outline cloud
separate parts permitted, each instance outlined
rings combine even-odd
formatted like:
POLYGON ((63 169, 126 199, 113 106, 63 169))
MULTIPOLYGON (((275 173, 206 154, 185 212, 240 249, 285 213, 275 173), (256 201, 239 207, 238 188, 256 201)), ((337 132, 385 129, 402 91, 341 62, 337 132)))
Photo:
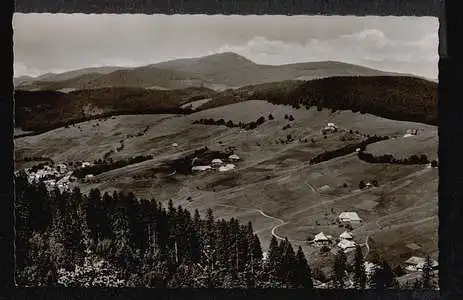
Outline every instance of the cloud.
POLYGON ((177 58, 196 57, 218 52, 229 51, 237 52, 258 63, 279 64, 305 61, 332 60, 350 62, 392 71, 411 73, 432 78, 437 77, 438 18, 402 17, 308 16, 258 16, 142 15, 30 14, 15 14, 13 19, 14 33, 15 75, 34 75, 55 70, 65 70, 104 65, 137 66, 177 58))
POLYGON ((437 69, 438 57, 437 48, 438 38, 437 34, 425 34, 422 38, 409 41, 402 41, 392 40, 381 31, 374 29, 366 29, 350 34, 341 35, 335 38, 323 40, 317 39, 311 39, 303 44, 297 43, 287 43, 277 40, 269 40, 264 37, 256 37, 241 45, 225 45, 220 48, 219 52, 231 51, 253 59, 256 63, 277 65, 288 63, 329 60, 333 60, 362 65, 389 71, 414 74, 432 79, 437 78, 437 69))

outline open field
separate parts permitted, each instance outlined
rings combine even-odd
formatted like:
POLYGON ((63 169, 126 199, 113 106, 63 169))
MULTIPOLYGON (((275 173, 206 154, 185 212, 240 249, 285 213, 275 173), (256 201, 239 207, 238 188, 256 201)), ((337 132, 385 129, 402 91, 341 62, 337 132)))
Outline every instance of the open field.
POLYGON ((374 240, 374 249, 394 264, 402 262, 410 255, 436 254, 437 248, 437 170, 422 165, 370 164, 358 159, 355 152, 316 164, 311 164, 310 159, 317 155, 366 140, 367 135, 389 136, 396 138, 368 145, 366 151, 382 154, 406 155, 426 153, 435 158, 437 151, 437 128, 431 125, 386 119, 369 114, 353 113, 347 110, 333 112, 328 109, 296 109, 290 106, 275 105, 263 100, 251 100, 199 111, 186 115, 136 115, 118 116, 82 122, 67 128, 63 127, 37 135, 15 139, 17 169, 27 165, 21 158, 45 156, 57 162, 72 161, 91 161, 101 159, 105 153, 116 148, 109 156, 115 160, 141 155, 153 155, 152 159, 97 175, 92 182, 81 182, 83 192, 95 187, 104 191, 121 190, 133 191, 139 197, 154 198, 165 203, 171 198, 175 204, 204 212, 211 207, 218 218, 237 218, 243 222, 252 221, 264 247, 268 246, 272 234, 280 238, 288 237, 295 245, 301 244, 304 250, 315 263, 318 251, 304 240, 322 231, 335 237, 344 230, 333 222, 341 211, 356 211, 364 221, 353 233, 356 241, 363 244, 368 237, 374 240), (211 150, 224 151, 231 149, 242 159, 236 163, 236 169, 227 172, 209 171, 190 174, 174 174, 170 176, 158 167, 205 146, 211 150), (253 130, 214 125, 192 124, 196 120, 207 118, 230 120, 235 123, 254 121, 264 116, 265 122, 253 130), (360 180, 377 180, 379 187, 359 190, 360 180), (337 132, 327 134, 325 138, 321 131, 330 121, 340 127, 337 132), (421 128, 417 137, 402 138, 409 128, 421 128), (410 243, 418 243, 422 248, 412 251, 405 246, 410 243), (284 115, 293 116, 292 122, 284 115))

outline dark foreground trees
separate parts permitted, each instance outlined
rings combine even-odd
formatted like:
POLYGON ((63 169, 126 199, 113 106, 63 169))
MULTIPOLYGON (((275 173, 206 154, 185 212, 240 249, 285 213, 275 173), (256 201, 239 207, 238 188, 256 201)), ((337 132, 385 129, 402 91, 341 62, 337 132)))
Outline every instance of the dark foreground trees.
POLYGON ((95 189, 84 195, 77 189, 71 192, 47 191, 43 184, 29 184, 23 174, 16 179, 16 195, 18 216, 17 229, 17 281, 19 285, 31 285, 56 284, 81 287, 104 286, 120 287, 124 286, 175 287, 221 287, 225 288, 242 287, 295 287, 312 288, 311 272, 301 248, 296 253, 288 240, 281 241, 273 240, 266 261, 258 238, 255 234, 251 223, 241 225, 236 219, 216 221, 210 209, 203 220, 198 211, 193 214, 180 206, 175 207, 171 201, 165 207, 155 200, 137 199, 133 193, 102 193, 95 189))

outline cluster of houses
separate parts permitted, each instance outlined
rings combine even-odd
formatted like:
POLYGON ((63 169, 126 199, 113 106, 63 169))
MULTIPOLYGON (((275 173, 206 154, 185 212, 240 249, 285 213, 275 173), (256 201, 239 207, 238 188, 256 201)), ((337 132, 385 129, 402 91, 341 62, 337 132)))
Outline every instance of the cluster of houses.
POLYGON ((338 127, 333 123, 329 123, 321 130, 322 134, 331 133, 337 132, 338 131, 338 127))
MULTIPOLYGON (((351 233, 345 230, 339 237, 336 246, 341 249, 346 253, 350 251, 354 250, 357 244, 355 242, 351 233)), ((348 224, 352 226, 360 224, 362 220, 356 212, 342 212, 337 219, 338 223, 343 224, 348 224)), ((326 235, 322 232, 321 232, 314 236, 312 243, 316 246, 327 246, 333 244, 333 237, 330 235, 326 235)))
POLYGON ((196 171, 196 172, 200 171, 217 170, 220 172, 225 172, 229 171, 234 170, 236 166, 231 162, 236 162, 240 160, 239 156, 235 154, 233 154, 228 157, 228 163, 224 162, 222 159, 216 158, 211 161, 209 165, 195 165, 195 160, 193 160, 193 164, 192 171, 196 171))
MULTIPOLYGON (((346 253, 351 251, 354 250, 357 245, 353 239, 353 238, 352 234, 347 231, 344 231, 339 237, 339 241, 336 245, 337 247, 341 249, 346 253)), ((327 246, 333 243, 333 237, 330 235, 326 235, 322 232, 321 232, 314 236, 313 244, 320 247, 327 246)))
MULTIPOLYGON (((423 271, 423 268, 427 260, 423 257, 412 256, 406 261, 405 262, 406 265, 405 270, 409 272, 415 272, 419 271, 419 272, 423 271)), ((432 263, 431 268, 435 271, 438 267, 438 263, 436 260, 432 260, 432 263)))
POLYGON ((28 178, 29 183, 32 183, 42 181, 46 185, 47 189, 52 190, 57 188, 61 191, 70 191, 76 186, 77 182, 77 178, 73 176, 73 170, 65 164, 62 163, 54 165, 46 165, 34 171, 31 167, 24 170, 28 178))

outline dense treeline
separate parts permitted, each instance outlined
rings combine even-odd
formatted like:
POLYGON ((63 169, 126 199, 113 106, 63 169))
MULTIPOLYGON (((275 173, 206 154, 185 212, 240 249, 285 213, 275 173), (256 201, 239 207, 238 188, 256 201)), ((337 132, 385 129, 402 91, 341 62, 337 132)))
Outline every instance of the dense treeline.
POLYGON ((395 120, 419 122, 437 126, 437 83, 418 78, 403 76, 342 76, 318 79, 304 82, 300 81, 290 81, 271 84, 252 85, 231 91, 225 91, 213 97, 213 99, 200 107, 201 110, 256 99, 264 100, 277 105, 289 105, 297 109, 304 107, 308 109, 315 107, 319 110, 325 109, 338 110, 350 110, 354 112, 367 113, 395 120))
POLYGON ((154 200, 139 200, 131 193, 102 194, 95 189, 85 196, 77 188, 70 192, 48 191, 43 183, 29 184, 23 173, 16 178, 17 210, 17 280, 19 285, 61 284, 72 286, 125 286, 180 287, 312 287, 311 272, 300 247, 296 254, 288 239, 279 243, 274 239, 267 260, 263 260, 263 254, 259 239, 255 234, 251 223, 242 226, 236 219, 215 221, 211 209, 207 213, 206 219, 202 219, 197 211, 193 214, 180 206, 175 208, 171 201, 166 208, 154 200))
POLYGON ((78 178, 83 178, 87 175, 97 175, 112 170, 117 169, 133 164, 139 163, 148 160, 153 159, 152 155, 143 156, 142 154, 137 156, 121 160, 114 161, 112 160, 98 160, 94 162, 94 165, 78 168, 73 172, 73 175, 78 178))
POLYGON ((180 104, 192 98, 215 96, 215 92, 206 88, 190 88, 164 91, 160 90, 152 90, 137 88, 101 88, 89 90, 81 90, 65 93, 54 91, 33 91, 15 90, 15 125, 26 131, 43 132, 63 126, 67 126, 86 121, 115 115, 134 114, 190 114, 192 109, 181 109, 180 104))
POLYGON ((366 153, 365 151, 358 152, 358 158, 369 163, 383 163, 407 165, 426 164, 432 163, 433 167, 437 166, 436 160, 430 161, 426 155, 411 155, 410 157, 406 158, 399 159, 394 157, 393 155, 387 154, 376 156, 370 153, 366 153))
POLYGON ((437 126, 437 87, 436 83, 417 78, 401 76, 359 76, 357 77, 332 77, 309 81, 302 84, 293 90, 284 94, 264 92, 260 95, 253 94, 254 99, 264 99, 275 104, 287 104, 298 108, 302 106, 309 108, 315 106, 320 110, 324 108, 335 110, 351 110, 355 112, 368 113, 389 119, 420 122, 437 126))
POLYGON ((310 161, 311 165, 329 160, 339 157, 347 155, 356 151, 357 148, 360 148, 360 152, 365 149, 365 147, 369 144, 375 143, 390 138, 386 136, 378 136, 374 135, 376 136, 369 137, 365 140, 359 143, 355 144, 351 144, 341 148, 330 151, 327 151, 314 157, 310 161))
POLYGON ((254 121, 246 123, 244 122, 234 123, 232 120, 226 121, 223 119, 215 120, 211 118, 207 119, 202 119, 193 121, 193 124, 212 125, 221 126, 225 126, 231 128, 235 127, 240 128, 247 130, 252 130, 263 124, 267 120, 262 116, 255 121, 254 121))

